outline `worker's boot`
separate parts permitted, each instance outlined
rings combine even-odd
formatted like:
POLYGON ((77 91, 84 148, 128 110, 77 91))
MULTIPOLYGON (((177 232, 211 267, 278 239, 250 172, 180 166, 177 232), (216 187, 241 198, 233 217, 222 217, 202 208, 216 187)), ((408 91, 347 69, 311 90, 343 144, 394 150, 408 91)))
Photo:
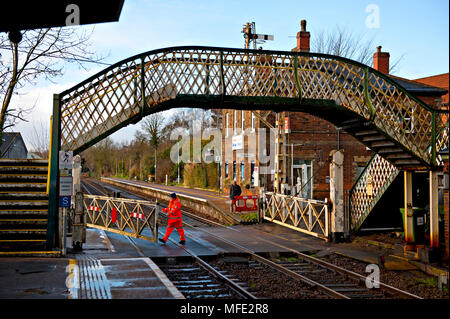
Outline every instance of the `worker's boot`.
POLYGON ((179 244, 180 243, 182 245, 186 244, 185 243, 185 240, 180 240, 179 244))
POLYGON ((159 241, 165 244, 166 242, 164 239, 160 238, 159 237, 159 241))

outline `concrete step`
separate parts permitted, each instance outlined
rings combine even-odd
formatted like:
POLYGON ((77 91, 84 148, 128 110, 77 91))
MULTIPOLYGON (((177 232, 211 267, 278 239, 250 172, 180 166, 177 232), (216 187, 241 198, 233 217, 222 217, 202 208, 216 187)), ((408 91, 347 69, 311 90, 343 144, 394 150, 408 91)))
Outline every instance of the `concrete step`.
POLYGON ((379 155, 380 154, 387 154, 398 153, 402 153, 405 151, 401 148, 397 147, 383 147, 378 150, 379 155))
POLYGON ((358 137, 363 136, 375 135, 379 135, 380 133, 376 130, 363 130, 359 132, 356 132, 354 135, 358 137))
POLYGON ((380 141, 368 143, 370 144, 370 148, 375 149, 373 148, 390 147, 395 146, 395 143, 392 142, 388 140, 383 140, 385 141, 380 141))
POLYGON ((3 174, 47 174, 48 170, 48 166, 0 166, 0 173, 3 174))
POLYGON ((46 239, 46 235, 47 229, 45 228, 42 227, 38 228, 18 228, 0 229, 0 240, 10 240, 8 241, 17 240, 29 240, 46 239))
POLYGON ((28 255, 32 251, 38 252, 39 251, 45 251, 46 239, 0 239, 0 257, 4 253, 10 256, 12 252, 27 252, 28 255))
POLYGON ((27 166, 25 167, 34 166, 39 166, 43 167, 44 166, 48 167, 48 159, 0 159, 0 167, 15 166, 27 166))
POLYGON ((391 154, 385 155, 384 157, 389 160, 400 159, 410 159, 413 157, 410 154, 406 153, 393 153, 391 154))
POLYGON ((32 183, 18 182, 3 182, 5 183, 0 183, 0 193, 6 193, 27 192, 46 192, 47 185, 46 182, 36 182, 32 183))
POLYGON ((420 166, 421 164, 421 162, 419 160, 413 159, 396 159, 398 160, 393 160, 394 165, 398 167, 403 167, 420 166))
POLYGON ((0 184, 5 183, 46 183, 47 181, 47 175, 46 173, 44 174, 30 174, 26 175, 18 174, 0 174, 0 184))
POLYGON ((41 229, 46 228, 47 224, 47 219, 42 219, 44 218, 38 219, 32 219, 19 218, 15 219, 0 219, 0 230, 17 229, 41 229))
POLYGON ((368 136, 362 137, 362 141, 365 142, 383 141, 387 141, 386 137, 382 135, 370 135, 372 136, 368 136))
POLYGON ((8 200, 0 200, 0 211, 19 210, 47 210, 48 208, 48 200, 29 200, 25 201, 21 200, 13 201, 15 200, 6 199, 8 200))
POLYGON ((0 193, 0 201, 5 200, 11 200, 15 201, 22 200, 20 201, 37 200, 48 200, 48 195, 44 192, 12 192, 8 193, 0 193))

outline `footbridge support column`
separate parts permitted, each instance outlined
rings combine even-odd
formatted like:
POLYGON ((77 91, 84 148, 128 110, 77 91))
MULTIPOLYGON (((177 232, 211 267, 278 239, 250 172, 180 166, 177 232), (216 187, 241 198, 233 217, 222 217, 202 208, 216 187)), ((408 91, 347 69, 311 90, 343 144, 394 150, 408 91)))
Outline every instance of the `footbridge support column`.
POLYGON ((331 240, 335 242, 340 242, 343 240, 344 234, 345 217, 344 212, 344 177, 343 173, 344 155, 342 150, 334 150, 330 152, 330 198, 332 205, 331 216, 330 220, 331 240))
POLYGON ((414 223, 413 216, 413 199, 412 176, 413 172, 409 171, 404 171, 404 228, 406 247, 404 248, 408 249, 408 246, 412 245, 414 241, 413 228, 414 223))
POLYGON ((438 171, 429 171, 429 199, 430 221, 430 249, 434 249, 438 248, 439 244, 439 222, 438 199, 438 171))

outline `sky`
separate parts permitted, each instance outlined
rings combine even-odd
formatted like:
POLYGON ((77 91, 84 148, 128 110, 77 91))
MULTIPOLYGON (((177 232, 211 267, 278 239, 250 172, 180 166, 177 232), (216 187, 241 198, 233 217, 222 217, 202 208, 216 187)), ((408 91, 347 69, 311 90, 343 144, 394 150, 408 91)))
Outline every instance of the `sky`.
MULTIPOLYGON (((368 39, 372 39, 375 47, 381 45, 383 51, 388 51, 392 62, 402 57, 394 75, 412 79, 449 72, 449 2, 445 0, 398 0, 394 1, 376 0, 359 0, 271 1, 261 0, 257 1, 173 0, 125 0, 119 21, 79 27, 94 31, 91 38, 91 50, 104 57, 103 63, 113 64, 130 56, 151 50, 173 46, 196 45, 243 48, 244 42, 242 27, 247 22, 255 22, 257 33, 274 35, 274 41, 268 41, 261 45, 263 49, 289 51, 296 46, 296 35, 300 28, 300 20, 307 19, 307 29, 311 34, 311 41, 314 41, 314 35, 320 32, 332 32, 336 27, 345 28, 368 39)), ((25 87, 20 96, 16 96, 13 105, 36 105, 27 122, 20 123, 13 130, 22 132, 28 147, 33 125, 37 123, 48 123, 52 110, 52 94, 61 92, 105 68, 107 65, 87 64, 87 71, 72 64, 66 64, 64 75, 53 80, 53 82, 38 80, 34 86, 25 87)), ((113 141, 122 142, 132 139, 140 123, 124 128, 112 135, 113 141)))

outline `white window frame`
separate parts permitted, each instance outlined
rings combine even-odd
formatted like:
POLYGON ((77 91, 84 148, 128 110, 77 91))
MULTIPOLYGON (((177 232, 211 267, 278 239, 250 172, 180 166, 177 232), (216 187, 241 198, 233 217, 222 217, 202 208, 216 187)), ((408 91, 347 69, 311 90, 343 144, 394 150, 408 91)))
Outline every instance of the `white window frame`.
POLYGON ((250 113, 252 114, 251 121, 251 131, 254 132, 255 130, 255 117, 256 117, 253 111, 250 113))
POLYGON ((229 135, 229 114, 227 111, 225 119, 225 137, 228 137, 229 135))

